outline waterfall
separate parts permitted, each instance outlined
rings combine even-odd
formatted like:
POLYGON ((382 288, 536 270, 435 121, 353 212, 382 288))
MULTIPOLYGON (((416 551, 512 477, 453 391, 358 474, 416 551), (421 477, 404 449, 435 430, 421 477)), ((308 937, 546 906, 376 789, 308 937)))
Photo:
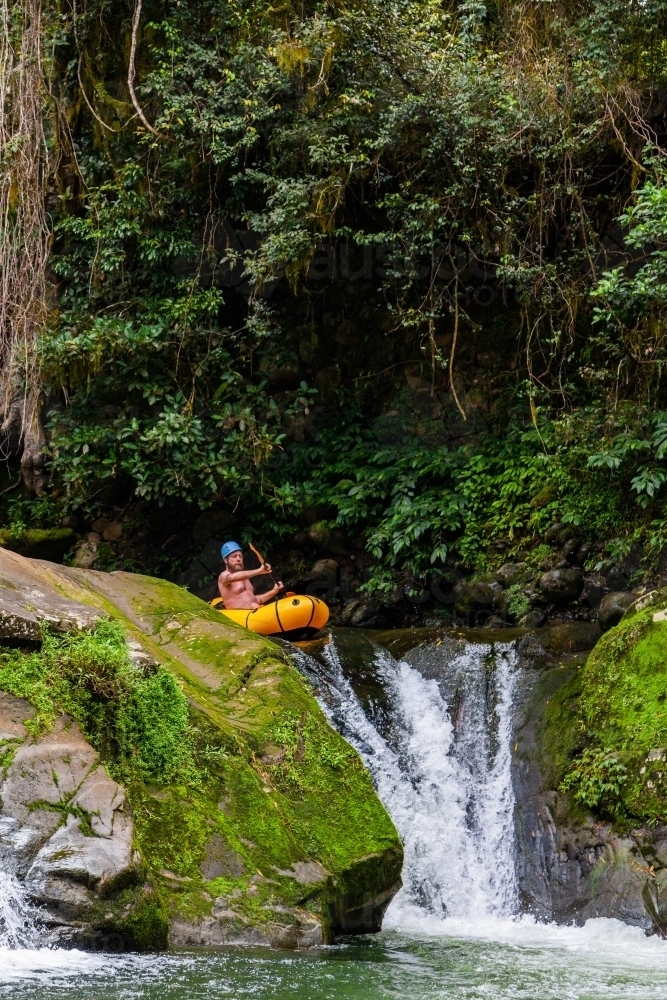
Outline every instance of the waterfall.
POLYGON ((16 877, 8 872, 0 870, 0 949, 11 949, 33 947, 38 943, 38 933, 35 923, 33 912, 26 899, 23 887, 16 877))
POLYGON ((389 707, 380 719, 364 711, 346 677, 333 639, 323 650, 324 670, 300 655, 300 663, 315 680, 318 697, 333 724, 357 749, 371 772, 379 795, 397 827, 405 847, 403 886, 386 915, 389 924, 422 917, 476 920, 491 917, 509 917, 518 911, 513 825, 514 797, 511 778, 512 706, 516 683, 516 655, 512 645, 469 645, 445 663, 438 679, 426 679, 416 667, 394 660, 386 650, 374 647, 376 673, 386 692, 389 707))

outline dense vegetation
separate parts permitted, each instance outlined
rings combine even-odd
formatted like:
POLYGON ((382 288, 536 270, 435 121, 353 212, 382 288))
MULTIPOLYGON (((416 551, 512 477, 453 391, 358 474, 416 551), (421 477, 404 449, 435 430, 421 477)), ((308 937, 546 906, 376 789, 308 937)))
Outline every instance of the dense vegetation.
MULTIPOLYGON (((415 576, 452 557, 472 569, 526 548, 555 516, 619 548, 641 538, 650 560, 663 546, 667 470, 667 400, 662 378, 667 300, 667 204, 663 153, 667 3, 662 0, 438 0, 287 3, 151 0, 143 4, 42 0, 43 120, 49 159, 43 187, 50 244, 47 305, 36 347, 46 428, 50 499, 37 513, 20 498, 7 514, 11 523, 44 523, 71 509, 93 514, 106 504, 215 505, 231 510, 258 542, 272 543, 301 529, 353 539, 375 564, 375 585, 388 587, 393 575, 415 576)), ((39 3, 24 0, 11 24, 17 53, 39 3)), ((18 182, 9 144, 2 176, 18 182)))

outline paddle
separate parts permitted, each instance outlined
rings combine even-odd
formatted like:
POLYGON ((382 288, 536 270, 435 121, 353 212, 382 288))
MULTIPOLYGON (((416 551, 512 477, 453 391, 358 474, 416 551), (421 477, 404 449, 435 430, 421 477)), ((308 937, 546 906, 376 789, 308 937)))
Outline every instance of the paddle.
MULTIPOLYGON (((249 543, 249 547, 258 559, 263 567, 267 563, 252 543, 249 543)), ((275 586, 277 586, 278 582, 272 572, 269 574, 275 586)))

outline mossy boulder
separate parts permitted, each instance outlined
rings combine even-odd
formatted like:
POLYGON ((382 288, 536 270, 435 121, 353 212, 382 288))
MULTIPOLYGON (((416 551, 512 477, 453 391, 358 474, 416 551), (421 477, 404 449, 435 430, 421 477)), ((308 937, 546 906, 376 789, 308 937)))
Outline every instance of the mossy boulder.
MULTIPOLYGON (((177 586, 161 580, 121 572, 107 573, 31 561, 6 551, 0 553, 0 588, 7 599, 28 610, 39 620, 63 625, 63 607, 85 608, 94 619, 120 621, 139 671, 133 683, 145 693, 141 719, 132 707, 133 690, 118 688, 125 712, 112 719, 104 699, 91 701, 90 691, 104 690, 111 682, 97 670, 91 688, 77 643, 70 652, 61 700, 68 700, 68 683, 86 685, 85 697, 72 690, 69 707, 115 780, 124 786, 134 825, 134 844, 141 859, 143 884, 121 890, 134 898, 120 904, 117 934, 131 935, 136 947, 159 946, 166 925, 172 944, 254 943, 296 947, 332 940, 339 934, 378 930, 387 905, 399 886, 403 851, 396 830, 376 795, 369 776, 356 752, 330 727, 307 684, 278 645, 225 622, 218 612, 177 586), (172 690, 161 678, 173 678, 174 722, 164 695, 172 690), (181 702, 186 707, 187 727, 177 720, 181 702), (183 747, 173 746, 173 732, 183 731, 183 747), (169 768, 169 754, 180 759, 169 768)), ((46 636, 41 661, 57 662, 60 641, 46 636)), ((131 677, 120 664, 118 678, 131 677)), ((19 692, 30 700, 30 686, 19 692)))
POLYGON ((15 536, 9 529, 0 529, 0 547, 13 551, 30 558, 48 560, 58 563, 62 562, 65 555, 73 545, 76 539, 75 532, 70 528, 51 528, 47 529, 28 529, 15 536))

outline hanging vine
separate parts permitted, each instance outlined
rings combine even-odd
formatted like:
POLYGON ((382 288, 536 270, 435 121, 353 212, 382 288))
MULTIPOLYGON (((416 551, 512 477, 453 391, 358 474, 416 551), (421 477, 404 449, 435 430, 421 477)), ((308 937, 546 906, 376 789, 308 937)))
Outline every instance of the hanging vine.
POLYGON ((45 438, 40 412, 40 368, 36 343, 38 332, 46 317, 45 275, 49 246, 45 193, 50 166, 44 127, 45 97, 42 72, 43 12, 41 0, 20 0, 11 4, 6 0, 0 0, 0 413, 2 421, 0 446, 7 457, 7 449, 18 441, 23 447, 22 468, 24 481, 29 489, 41 494, 45 486, 42 454, 45 438))

